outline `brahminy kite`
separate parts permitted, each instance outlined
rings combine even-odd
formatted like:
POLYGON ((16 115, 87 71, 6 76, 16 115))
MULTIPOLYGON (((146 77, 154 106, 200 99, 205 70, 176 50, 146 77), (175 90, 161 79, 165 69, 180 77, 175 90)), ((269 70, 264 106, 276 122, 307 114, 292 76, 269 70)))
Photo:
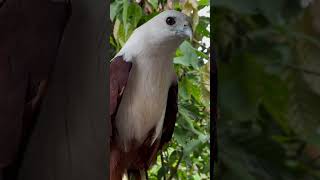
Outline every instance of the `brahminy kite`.
POLYGON ((110 138, 110 180, 121 180, 125 173, 131 174, 137 179, 145 179, 145 173, 156 158, 157 154, 165 143, 169 142, 173 134, 178 109, 177 105, 178 85, 173 63, 173 58, 177 49, 184 40, 192 37, 191 19, 183 13, 173 10, 167 10, 157 15, 147 22, 136 29, 122 48, 112 60, 110 64, 109 79, 110 77, 110 115, 112 131, 110 138))

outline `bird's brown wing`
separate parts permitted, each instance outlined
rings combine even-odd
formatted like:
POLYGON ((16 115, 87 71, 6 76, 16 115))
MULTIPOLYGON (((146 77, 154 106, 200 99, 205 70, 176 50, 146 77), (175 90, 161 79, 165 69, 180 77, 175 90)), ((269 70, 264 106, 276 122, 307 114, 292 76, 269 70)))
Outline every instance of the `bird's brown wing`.
MULTIPOLYGON (((127 83, 130 72, 133 63, 124 61, 123 57, 122 56, 118 56, 114 58, 114 60, 110 63, 109 72, 109 78, 110 87, 109 106, 110 124, 111 130, 116 130, 112 127, 114 119, 124 91, 127 83)), ((111 137, 116 132, 111 132, 111 137)))
POLYGON ((127 163, 121 158, 124 158, 122 150, 117 147, 114 141, 114 139, 117 133, 117 130, 114 122, 121 99, 127 83, 129 77, 132 64, 131 62, 126 62, 122 56, 117 56, 111 62, 109 68, 109 107, 109 113, 110 117, 109 124, 110 130, 109 128, 110 136, 110 175, 109 179, 120 180, 122 179, 122 176, 126 168, 125 164, 127 163))
POLYGON ((162 146, 170 141, 172 137, 174 129, 178 111, 178 84, 176 80, 171 86, 168 92, 167 104, 166 108, 166 112, 164 120, 162 134, 160 144, 160 148, 162 148, 162 146))

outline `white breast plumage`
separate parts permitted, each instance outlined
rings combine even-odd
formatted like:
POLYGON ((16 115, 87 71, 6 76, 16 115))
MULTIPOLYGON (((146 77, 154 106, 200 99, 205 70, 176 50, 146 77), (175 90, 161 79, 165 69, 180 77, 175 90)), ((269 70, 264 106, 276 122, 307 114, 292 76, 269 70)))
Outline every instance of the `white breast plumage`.
POLYGON ((122 134, 118 138, 119 144, 123 145, 126 151, 129 142, 133 140, 141 144, 145 140, 146 136, 151 129, 155 127, 155 134, 154 132, 153 142, 160 136, 164 119, 166 107, 168 91, 172 80, 173 73, 172 60, 170 59, 159 59, 155 58, 151 60, 151 59, 145 56, 133 61, 133 66, 131 70, 127 85, 122 98, 116 117, 116 126, 119 134, 122 134), (168 63, 160 62, 161 61, 167 61, 168 63))

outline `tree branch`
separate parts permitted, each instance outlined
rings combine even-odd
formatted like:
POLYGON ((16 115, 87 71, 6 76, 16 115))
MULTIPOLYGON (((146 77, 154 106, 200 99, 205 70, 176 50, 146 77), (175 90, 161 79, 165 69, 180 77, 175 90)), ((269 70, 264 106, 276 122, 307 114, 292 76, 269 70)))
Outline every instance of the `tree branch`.
POLYGON ((183 151, 182 151, 176 166, 173 168, 168 179, 168 180, 172 180, 173 178, 176 174, 179 166, 181 162, 182 158, 184 154, 183 151))
POLYGON ((320 76, 320 72, 314 71, 300 67, 294 65, 288 64, 282 64, 282 66, 296 70, 301 71, 301 72, 317 76, 320 76))
MULTIPOLYGON (((161 159, 161 166, 164 167, 163 153, 162 150, 160 155, 161 159)), ((166 175, 164 173, 163 180, 166 180, 166 175)))
POLYGON ((145 170, 145 176, 146 180, 149 180, 148 172, 149 171, 145 170))
POLYGON ((276 63, 262 63, 265 65, 277 65, 281 66, 295 70, 301 71, 301 72, 312 75, 316 76, 320 76, 320 72, 309 70, 311 69, 305 69, 305 68, 290 64, 285 64, 278 62, 274 62, 276 63))

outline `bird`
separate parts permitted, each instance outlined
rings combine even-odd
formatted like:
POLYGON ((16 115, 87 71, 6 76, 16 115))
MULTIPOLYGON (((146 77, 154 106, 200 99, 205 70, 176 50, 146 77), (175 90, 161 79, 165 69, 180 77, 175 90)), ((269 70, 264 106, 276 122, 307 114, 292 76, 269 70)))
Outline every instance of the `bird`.
POLYGON ((147 178, 147 171, 155 161, 158 153, 172 138, 178 111, 178 85, 177 76, 174 68, 173 59, 178 48, 185 40, 193 38, 192 21, 190 17, 176 10, 167 10, 160 13, 134 30, 127 41, 110 62, 109 67, 109 113, 110 119, 109 124, 111 128, 110 135, 110 145, 109 174, 110 180, 120 180, 127 175, 135 177, 138 180, 142 180, 147 178))

